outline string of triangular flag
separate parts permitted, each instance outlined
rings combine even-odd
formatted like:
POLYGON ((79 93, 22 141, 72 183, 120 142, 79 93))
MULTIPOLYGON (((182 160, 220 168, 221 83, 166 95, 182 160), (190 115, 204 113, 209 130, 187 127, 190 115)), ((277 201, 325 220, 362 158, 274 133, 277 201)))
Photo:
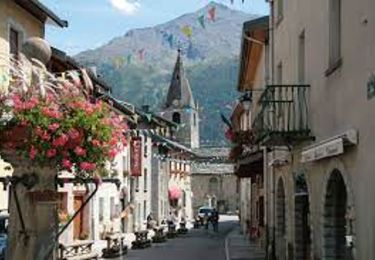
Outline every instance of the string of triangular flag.
MULTIPOLYGON (((192 39, 194 33, 193 29, 194 27, 190 24, 185 24, 180 27, 180 31, 184 37, 179 37, 181 36, 174 33, 170 33, 162 30, 161 33, 163 42, 171 48, 181 49, 183 53, 187 53, 188 57, 193 58, 197 55, 193 55, 194 51, 192 39)), ((139 61, 144 61, 146 56, 146 49, 142 48, 137 50, 130 53, 125 57, 113 57, 112 62, 113 66, 117 69, 121 69, 125 64, 129 65, 133 62, 133 57, 136 56, 139 61)), ((207 13, 201 14, 197 17, 197 22, 203 29, 207 29, 206 23, 207 21, 216 22, 217 18, 217 11, 216 6, 211 6, 207 11, 207 13)), ((231 0, 232 5, 235 0, 231 0)), ((241 1, 244 2, 244 0, 241 1)))

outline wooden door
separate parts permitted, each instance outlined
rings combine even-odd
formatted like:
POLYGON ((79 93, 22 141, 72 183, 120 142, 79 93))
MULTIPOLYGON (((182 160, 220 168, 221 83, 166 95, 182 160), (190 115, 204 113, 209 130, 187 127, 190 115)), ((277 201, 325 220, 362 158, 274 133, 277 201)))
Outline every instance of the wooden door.
MULTIPOLYGON (((83 221, 83 212, 81 211, 76 217, 74 220, 74 234, 73 238, 77 240, 80 236, 82 232, 83 226, 82 227, 83 221)), ((74 199, 74 210, 76 213, 83 203, 83 196, 75 196, 74 199)))

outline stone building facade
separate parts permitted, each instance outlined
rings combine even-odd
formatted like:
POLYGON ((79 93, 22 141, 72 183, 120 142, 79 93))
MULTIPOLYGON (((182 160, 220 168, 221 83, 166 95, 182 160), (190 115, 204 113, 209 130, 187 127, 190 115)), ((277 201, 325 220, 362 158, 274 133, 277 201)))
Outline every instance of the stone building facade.
POLYGON ((234 214, 238 208, 239 198, 237 179, 233 172, 233 165, 229 164, 210 164, 206 165, 202 164, 197 164, 192 167, 191 183, 193 196, 193 210, 196 215, 200 206, 208 206, 216 208, 222 215, 227 213, 234 214))

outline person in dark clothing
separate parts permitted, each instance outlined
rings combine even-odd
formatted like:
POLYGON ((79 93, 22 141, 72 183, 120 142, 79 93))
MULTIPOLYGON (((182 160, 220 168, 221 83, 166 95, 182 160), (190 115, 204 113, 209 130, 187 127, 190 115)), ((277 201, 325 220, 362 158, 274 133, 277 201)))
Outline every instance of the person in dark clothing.
POLYGON ((219 214, 217 210, 215 208, 212 213, 211 220, 213 226, 213 230, 216 232, 218 232, 218 226, 219 218, 219 214))

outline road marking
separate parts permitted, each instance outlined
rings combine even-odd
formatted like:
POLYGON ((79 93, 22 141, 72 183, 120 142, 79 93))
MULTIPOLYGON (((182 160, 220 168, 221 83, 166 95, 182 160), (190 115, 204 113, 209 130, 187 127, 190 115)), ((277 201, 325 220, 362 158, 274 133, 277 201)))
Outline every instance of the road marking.
POLYGON ((225 241, 225 248, 226 260, 230 260, 230 256, 228 244, 229 239, 229 235, 230 233, 226 236, 225 241))

